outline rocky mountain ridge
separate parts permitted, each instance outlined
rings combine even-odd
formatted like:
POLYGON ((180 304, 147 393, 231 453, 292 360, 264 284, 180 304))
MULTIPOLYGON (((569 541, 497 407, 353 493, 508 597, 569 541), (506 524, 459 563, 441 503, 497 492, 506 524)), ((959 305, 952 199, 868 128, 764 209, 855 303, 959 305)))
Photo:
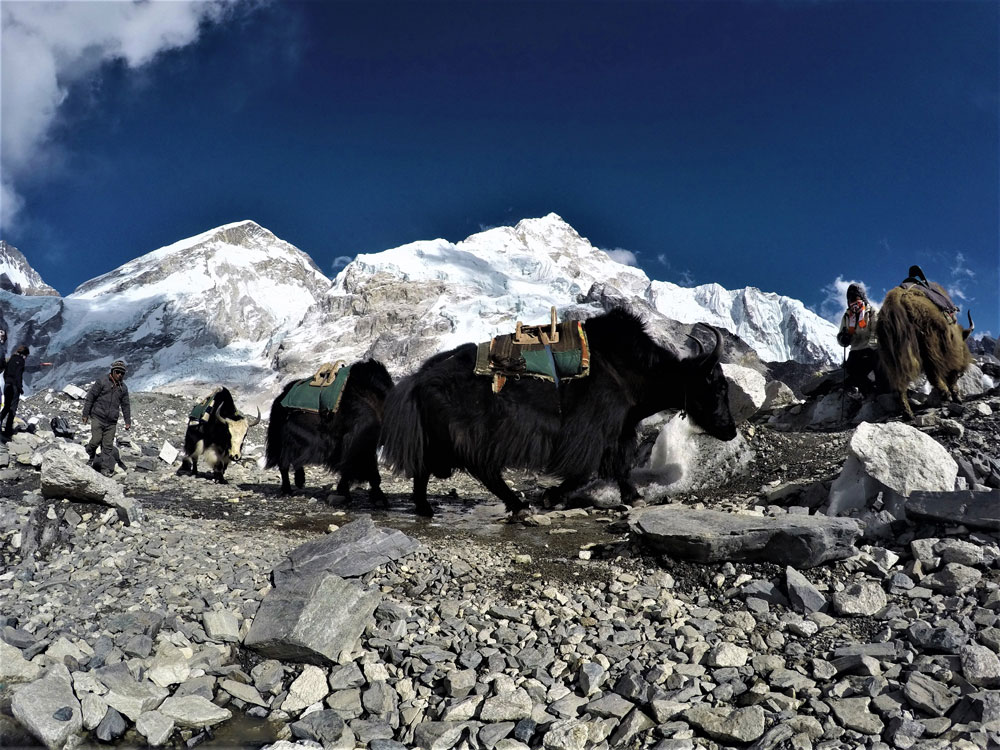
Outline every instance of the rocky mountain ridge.
POLYGON ((44 282, 41 277, 31 266, 23 254, 16 248, 0 239, 0 291, 19 295, 38 296, 58 296, 59 292, 44 282))

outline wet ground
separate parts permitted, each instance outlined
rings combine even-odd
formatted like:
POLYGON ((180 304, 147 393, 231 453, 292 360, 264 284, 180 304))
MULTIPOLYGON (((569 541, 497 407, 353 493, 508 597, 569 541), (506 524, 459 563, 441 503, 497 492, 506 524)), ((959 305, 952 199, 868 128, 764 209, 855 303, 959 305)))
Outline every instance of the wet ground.
MULTIPOLYGON (((220 488, 204 477, 184 478, 182 488, 174 485, 159 491, 125 491, 140 500, 145 507, 190 518, 215 520, 240 525, 253 524, 257 533, 266 526, 307 538, 345 524, 363 515, 371 516, 377 525, 397 529, 432 547, 438 541, 452 545, 462 541, 502 549, 510 555, 529 555, 532 560, 532 575, 561 580, 578 580, 582 574, 592 578, 594 572, 581 564, 580 551, 586 548, 593 558, 617 556, 618 549, 627 542, 627 527, 620 511, 594 509, 554 520, 551 526, 534 526, 511 521, 502 503, 484 490, 476 481, 462 474, 447 480, 431 481, 428 494, 436 514, 430 518, 417 516, 410 500, 410 484, 408 480, 390 478, 382 483, 388 499, 388 506, 371 501, 367 488, 355 489, 350 500, 331 493, 332 478, 320 469, 308 467, 306 489, 290 496, 280 496, 277 483, 232 483, 220 488)), ((511 481, 512 486, 527 490, 528 496, 542 492, 537 478, 522 476, 511 481)), ((545 513, 538 503, 533 502, 534 512, 545 513)))

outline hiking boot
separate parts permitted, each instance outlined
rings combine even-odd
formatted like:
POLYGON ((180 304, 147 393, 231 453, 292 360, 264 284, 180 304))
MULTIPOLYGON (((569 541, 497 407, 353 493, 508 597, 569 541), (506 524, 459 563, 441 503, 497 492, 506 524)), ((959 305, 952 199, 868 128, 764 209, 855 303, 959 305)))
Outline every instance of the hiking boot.
POLYGON ((109 469, 103 468, 99 470, 100 474, 106 477, 114 477, 114 469, 109 469))

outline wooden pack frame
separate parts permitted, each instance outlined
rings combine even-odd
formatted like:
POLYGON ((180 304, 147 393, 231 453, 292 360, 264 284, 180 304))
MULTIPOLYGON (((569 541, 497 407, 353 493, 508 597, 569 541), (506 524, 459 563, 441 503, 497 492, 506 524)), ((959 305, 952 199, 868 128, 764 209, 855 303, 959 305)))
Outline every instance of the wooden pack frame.
POLYGON ((523 326, 521 322, 517 321, 513 340, 514 344, 523 345, 541 344, 545 345, 559 343, 559 334, 557 330, 557 317, 556 306, 551 306, 551 321, 549 326, 542 325, 528 326, 523 326))
POLYGON ((334 363, 324 363, 318 368, 309 384, 310 386, 321 387, 327 387, 333 383, 339 370, 345 365, 345 360, 338 360, 334 363))

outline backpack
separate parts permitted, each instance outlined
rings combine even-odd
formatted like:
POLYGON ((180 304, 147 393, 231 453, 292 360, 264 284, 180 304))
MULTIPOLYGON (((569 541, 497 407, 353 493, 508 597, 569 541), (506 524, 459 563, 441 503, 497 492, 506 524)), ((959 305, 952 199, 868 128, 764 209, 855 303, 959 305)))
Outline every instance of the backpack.
POLYGON ((74 432, 65 417, 61 416, 56 416, 50 420, 50 426, 54 434, 58 437, 62 437, 72 439, 74 436, 74 432))

